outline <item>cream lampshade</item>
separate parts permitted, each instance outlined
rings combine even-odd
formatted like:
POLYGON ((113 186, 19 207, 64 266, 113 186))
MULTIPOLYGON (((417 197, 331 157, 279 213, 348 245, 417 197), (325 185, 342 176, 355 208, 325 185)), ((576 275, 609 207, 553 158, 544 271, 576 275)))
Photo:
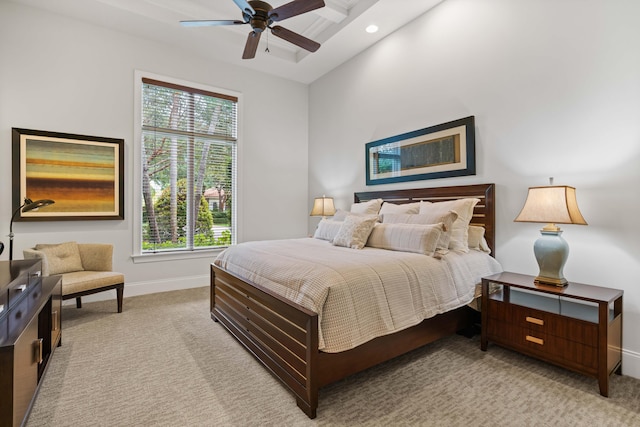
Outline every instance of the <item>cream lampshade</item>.
POLYGON ((315 198, 313 207, 310 216, 320 216, 325 217, 334 215, 336 211, 334 204, 333 198, 324 196, 315 198))
POLYGON ((547 223, 540 231, 542 236, 534 243, 534 251, 540 270, 538 277, 534 281, 540 284, 550 284, 558 286, 564 286, 568 283, 563 274, 563 268, 568 257, 569 249, 567 242, 561 237, 562 231, 556 224, 571 224, 588 225, 578 207, 575 188, 568 186, 551 186, 533 187, 529 188, 527 199, 519 215, 515 218, 514 222, 524 222, 547 223))

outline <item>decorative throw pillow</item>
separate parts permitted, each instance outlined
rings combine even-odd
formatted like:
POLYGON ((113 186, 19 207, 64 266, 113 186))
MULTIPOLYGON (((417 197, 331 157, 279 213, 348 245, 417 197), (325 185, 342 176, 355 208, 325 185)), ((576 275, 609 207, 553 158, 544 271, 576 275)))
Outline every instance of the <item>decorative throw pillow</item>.
POLYGON ((491 251, 484 237, 485 232, 485 228, 480 226, 476 226, 470 225, 468 232, 468 245, 469 249, 473 249, 488 253, 492 252, 491 251))
POLYGON ((420 202, 409 203, 405 204, 395 204, 387 202, 384 202, 381 207, 379 213, 380 215, 389 214, 418 214, 420 207, 420 202))
POLYGON ((468 227, 473 215, 473 211, 475 206, 480 200, 476 198, 465 198, 455 200, 439 202, 434 203, 422 201, 420 208, 420 214, 436 214, 452 211, 456 212, 458 216, 451 229, 451 238, 449 244, 449 249, 455 250, 461 252, 468 252, 468 227))
POLYGON ((77 243, 73 241, 55 245, 43 244, 36 245, 35 249, 44 253, 47 259, 50 275, 54 275, 77 271, 83 271, 84 269, 81 260, 79 249, 77 243))
POLYGON ((348 215, 343 222, 342 222, 339 230, 332 242, 333 245, 347 247, 355 249, 362 249, 365 245, 370 234, 377 220, 377 215, 373 216, 368 216, 348 215))
POLYGON ((383 215, 383 223, 398 224, 396 223, 415 224, 425 225, 443 223, 443 230, 440 234, 437 245, 437 249, 441 251, 447 251, 449 248, 452 227, 458 216, 456 212, 450 211, 442 213, 433 211, 428 213, 420 214, 387 214, 383 215))
POLYGON ((346 211, 341 209, 337 209, 336 212, 331 219, 335 221, 344 221, 344 220, 350 213, 346 211))
POLYGON ((326 219, 322 219, 319 223, 316 229, 313 237, 318 239, 330 241, 330 242, 334 239, 340 228, 342 224, 342 221, 338 221, 326 219))
MULTIPOLYGON (((337 222, 341 222, 344 221, 347 216, 369 217, 373 216, 370 214, 354 213, 341 210, 337 210, 333 217, 326 218, 337 222)), ((378 216, 377 218, 379 222, 380 221, 380 217, 378 216)))
POLYGON ((414 224, 402 224, 404 223, 391 224, 377 223, 373 229, 367 242, 367 246, 376 248, 415 253, 429 255, 433 255, 436 250, 439 239, 444 227, 442 223, 426 225, 414 224))
POLYGON ((378 214, 380 210, 383 200, 381 199, 374 199, 364 202, 356 203, 352 204, 351 207, 350 212, 356 214, 378 214))

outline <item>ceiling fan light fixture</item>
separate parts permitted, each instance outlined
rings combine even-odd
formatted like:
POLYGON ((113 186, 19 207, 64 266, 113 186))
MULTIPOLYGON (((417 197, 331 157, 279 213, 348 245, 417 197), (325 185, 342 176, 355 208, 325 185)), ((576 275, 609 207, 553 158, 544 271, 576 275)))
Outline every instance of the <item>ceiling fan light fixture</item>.
POLYGON ((318 51, 320 44, 297 33, 277 25, 272 27, 273 23, 321 8, 325 6, 324 0, 294 0, 275 8, 266 2, 259 0, 233 0, 243 13, 243 20, 197 20, 181 21, 181 25, 189 27, 204 26, 239 25, 250 24, 252 30, 248 36, 242 58, 247 59, 254 59, 261 34, 268 28, 276 36, 310 52, 318 51))
POLYGON ((367 26, 365 30, 366 32, 371 34, 376 33, 379 29, 379 27, 378 26, 374 24, 371 24, 367 26))

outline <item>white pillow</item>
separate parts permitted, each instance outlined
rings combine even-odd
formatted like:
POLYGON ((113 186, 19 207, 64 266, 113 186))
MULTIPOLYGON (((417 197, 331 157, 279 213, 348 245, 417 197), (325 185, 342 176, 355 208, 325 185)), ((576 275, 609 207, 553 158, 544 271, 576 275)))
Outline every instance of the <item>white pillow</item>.
POLYGON ((342 223, 338 232, 331 243, 336 246, 342 246, 357 249, 362 249, 365 245, 370 234, 378 218, 377 215, 373 216, 348 215, 342 223))
POLYGON ((409 203, 405 204, 396 204, 384 202, 381 207, 379 213, 380 215, 389 214, 418 214, 420 207, 420 202, 409 203))
POLYGON ((338 209, 335 214, 331 217, 327 218, 338 222, 344 221, 345 218, 350 215, 363 217, 364 216, 371 216, 372 214, 353 213, 339 209, 338 209))
POLYGON ((339 230, 342 224, 342 221, 331 220, 323 218, 319 223, 316 229, 313 237, 319 239, 326 240, 331 242, 335 237, 339 230))
POLYGON ((367 246, 377 248, 430 255, 435 253, 440 236, 443 230, 443 223, 427 225, 396 223, 398 224, 384 224, 377 223, 374 227, 367 242, 367 246))
POLYGON ((350 212, 356 214, 378 214, 380 210, 383 200, 381 199, 373 199, 366 202, 356 203, 352 204, 351 207, 350 212))
POLYGON ((451 238, 449 244, 449 249, 455 250, 461 252, 469 252, 468 241, 468 227, 473 215, 473 211, 475 206, 480 200, 476 198, 465 198, 455 200, 439 202, 434 203, 422 201, 420 208, 420 214, 442 214, 449 211, 457 212, 458 216, 452 227, 451 234, 451 238))
POLYGON ((409 224, 420 224, 425 225, 443 223, 443 230, 440 234, 439 240, 437 244, 437 249, 441 251, 447 251, 449 248, 452 227, 458 216, 456 212, 452 211, 442 213, 433 212, 422 214, 387 214, 383 215, 383 223, 394 224, 400 223, 409 224))
POLYGON ((485 232, 485 228, 480 226, 476 226, 470 225, 468 232, 468 245, 469 249, 477 250, 488 253, 491 253, 491 249, 489 247, 484 236, 485 232))
POLYGON ((348 214, 350 213, 341 209, 337 209, 335 213, 330 219, 336 221, 344 221, 344 220, 348 214))

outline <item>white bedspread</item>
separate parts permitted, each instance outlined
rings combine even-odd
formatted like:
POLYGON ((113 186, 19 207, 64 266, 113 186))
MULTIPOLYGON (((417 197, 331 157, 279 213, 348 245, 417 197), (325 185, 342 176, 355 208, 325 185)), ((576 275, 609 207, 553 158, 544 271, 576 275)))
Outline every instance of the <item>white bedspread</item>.
POLYGON ((481 277, 499 272, 503 269, 496 260, 484 253, 472 250, 468 255, 451 252, 439 259, 424 255, 365 247, 361 250, 334 246, 324 240, 310 238, 247 242, 230 247, 221 253, 213 263, 233 274, 265 287, 319 314, 319 349, 326 352, 339 352, 353 348, 376 337, 395 332, 417 324, 422 320, 467 304, 473 299, 476 284, 480 282, 481 277))

